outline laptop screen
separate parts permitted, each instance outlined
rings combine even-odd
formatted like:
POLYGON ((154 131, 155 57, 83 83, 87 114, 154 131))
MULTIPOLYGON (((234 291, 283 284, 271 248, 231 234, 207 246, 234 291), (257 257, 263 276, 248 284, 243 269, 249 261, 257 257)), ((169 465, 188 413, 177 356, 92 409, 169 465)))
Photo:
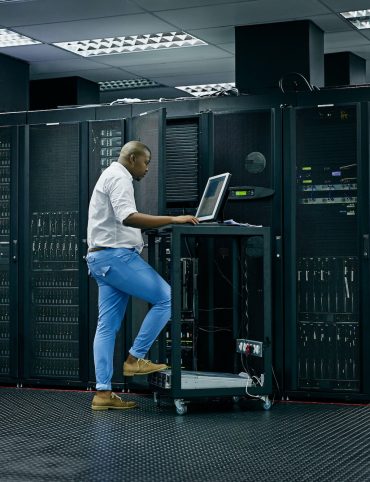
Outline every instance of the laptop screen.
POLYGON ((228 195, 228 186, 230 181, 231 175, 230 173, 224 173, 222 174, 210 177, 208 180, 195 216, 201 221, 216 221, 221 208, 226 200, 228 195))

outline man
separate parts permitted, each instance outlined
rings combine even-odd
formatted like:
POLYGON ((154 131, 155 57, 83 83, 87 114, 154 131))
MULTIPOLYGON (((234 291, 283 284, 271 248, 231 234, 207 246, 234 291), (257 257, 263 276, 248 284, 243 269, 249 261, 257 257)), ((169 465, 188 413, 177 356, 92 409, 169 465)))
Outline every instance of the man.
POLYGON ((134 196, 133 179, 140 181, 148 172, 151 154, 148 147, 137 141, 131 141, 123 146, 117 161, 112 163, 101 175, 96 184, 90 201, 88 225, 88 253, 86 258, 90 274, 95 278, 99 288, 99 317, 94 342, 94 357, 97 391, 92 403, 92 410, 123 409, 135 408, 135 402, 123 400, 112 392, 111 381, 113 373, 113 359, 115 339, 126 309, 129 296, 134 296, 145 300, 152 305, 143 322, 123 367, 124 376, 145 375, 167 368, 165 364, 156 364, 144 358, 153 343, 171 316, 171 299, 170 286, 139 256, 144 244, 140 229, 157 228, 168 224, 199 223, 195 216, 153 216, 137 212, 134 196))

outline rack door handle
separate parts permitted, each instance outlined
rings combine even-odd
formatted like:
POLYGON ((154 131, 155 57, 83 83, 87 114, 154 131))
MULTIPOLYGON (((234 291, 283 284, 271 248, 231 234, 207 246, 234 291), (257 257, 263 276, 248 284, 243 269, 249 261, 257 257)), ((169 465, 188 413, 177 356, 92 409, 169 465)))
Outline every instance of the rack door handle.
POLYGON ((367 259, 369 258, 369 234, 363 234, 363 257, 367 259))
POLYGON ((17 261, 18 257, 18 240, 12 240, 12 259, 15 263, 17 261))

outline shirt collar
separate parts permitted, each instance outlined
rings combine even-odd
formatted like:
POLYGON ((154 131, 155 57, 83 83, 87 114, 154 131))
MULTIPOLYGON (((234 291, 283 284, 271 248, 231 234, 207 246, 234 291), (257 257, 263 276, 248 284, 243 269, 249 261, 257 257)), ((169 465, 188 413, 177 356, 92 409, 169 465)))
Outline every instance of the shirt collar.
POLYGON ((129 171, 119 162, 118 161, 114 161, 114 164, 120 169, 121 169, 125 176, 129 178, 132 182, 133 180, 133 178, 129 171))

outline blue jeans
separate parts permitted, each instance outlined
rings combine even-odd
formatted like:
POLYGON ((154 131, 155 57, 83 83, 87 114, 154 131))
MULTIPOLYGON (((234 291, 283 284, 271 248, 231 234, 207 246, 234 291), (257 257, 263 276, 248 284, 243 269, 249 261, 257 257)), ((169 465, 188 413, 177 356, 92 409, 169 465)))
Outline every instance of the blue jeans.
POLYGON ((137 358, 143 358, 171 316, 171 290, 168 284, 150 265, 143 260, 138 252, 133 249, 123 248, 109 248, 87 254, 86 258, 90 274, 95 278, 99 288, 99 314, 98 323, 94 340, 94 358, 97 390, 111 390, 111 380, 113 373, 113 359, 115 339, 122 322, 130 295, 148 301, 152 306, 145 317, 138 334, 129 353, 137 358))

